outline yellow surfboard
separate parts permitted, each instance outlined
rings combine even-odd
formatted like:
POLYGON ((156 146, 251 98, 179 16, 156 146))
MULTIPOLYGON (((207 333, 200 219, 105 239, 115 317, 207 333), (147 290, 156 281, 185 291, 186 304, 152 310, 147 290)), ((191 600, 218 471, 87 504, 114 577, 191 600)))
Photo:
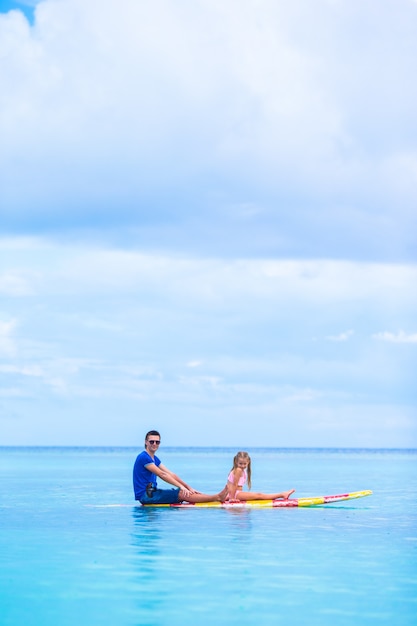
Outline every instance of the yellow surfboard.
POLYGON ((152 507, 198 508, 225 508, 229 509, 236 508, 282 508, 309 507, 322 505, 359 498, 372 495, 372 490, 365 490, 361 491, 335 495, 310 497, 270 500, 255 500, 235 502, 216 502, 218 501, 191 504, 191 503, 159 504, 147 504, 141 506, 152 507))

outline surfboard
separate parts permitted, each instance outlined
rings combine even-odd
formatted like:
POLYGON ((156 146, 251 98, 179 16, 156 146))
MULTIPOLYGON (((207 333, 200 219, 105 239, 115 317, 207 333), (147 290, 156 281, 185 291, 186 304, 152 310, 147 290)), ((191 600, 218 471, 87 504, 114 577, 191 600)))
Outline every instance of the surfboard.
POLYGON ((372 490, 365 490, 348 493, 335 495, 282 499, 270 500, 257 500, 233 502, 215 502, 217 501, 198 503, 151 504, 141 505, 145 507, 160 507, 183 508, 221 508, 225 509, 260 508, 283 508, 310 507, 329 504, 342 501, 350 500, 372 495, 372 490))

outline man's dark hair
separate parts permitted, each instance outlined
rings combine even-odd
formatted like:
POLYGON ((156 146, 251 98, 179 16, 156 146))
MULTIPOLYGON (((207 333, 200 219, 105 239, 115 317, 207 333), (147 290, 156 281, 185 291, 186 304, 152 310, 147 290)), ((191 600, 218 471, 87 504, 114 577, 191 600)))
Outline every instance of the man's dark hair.
POLYGON ((148 432, 145 437, 145 441, 147 440, 149 436, 159 436, 160 439, 161 437, 161 436, 159 432, 155 430, 152 430, 148 432))

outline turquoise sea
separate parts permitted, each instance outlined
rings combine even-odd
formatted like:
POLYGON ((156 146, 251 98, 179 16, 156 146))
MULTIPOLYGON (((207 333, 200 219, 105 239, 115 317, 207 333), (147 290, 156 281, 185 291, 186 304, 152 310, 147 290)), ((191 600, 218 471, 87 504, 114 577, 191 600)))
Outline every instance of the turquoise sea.
MULTIPOLYGON (((139 448, 0 448, 0 625, 5 626, 151 626, 195 624, 339 626, 382 625, 410 626, 417 624, 417 450, 250 449, 253 465, 253 489, 266 491, 295 488, 299 497, 372 489, 372 497, 314 508, 242 510, 202 509, 146 509, 135 505, 131 483, 132 466, 139 448)), ((165 464, 196 488, 210 494, 224 485, 236 449, 212 448, 163 448, 159 454, 165 464)))

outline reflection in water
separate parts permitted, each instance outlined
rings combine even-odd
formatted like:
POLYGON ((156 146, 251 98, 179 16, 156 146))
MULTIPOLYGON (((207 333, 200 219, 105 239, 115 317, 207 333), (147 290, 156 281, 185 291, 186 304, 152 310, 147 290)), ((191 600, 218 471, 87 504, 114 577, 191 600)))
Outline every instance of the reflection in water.
POLYGON ((246 508, 225 508, 224 511, 226 511, 228 515, 230 515, 233 517, 241 518, 245 519, 249 519, 249 515, 250 515, 252 511, 250 509, 246 508))
POLYGON ((250 541, 252 528, 252 515, 253 511, 244 508, 240 509, 236 508, 237 509, 224 509, 224 512, 227 514, 225 526, 225 530, 227 533, 227 537, 230 542, 241 545, 250 541))
POLYGON ((161 518, 164 511, 156 509, 135 506, 132 513, 133 527, 131 538, 131 544, 134 548, 132 556, 132 585, 136 590, 136 613, 141 616, 141 623, 150 623, 154 619, 155 607, 154 597, 155 587, 155 581, 158 581, 161 559, 161 518))
POLYGON ((219 594, 223 594, 227 588, 235 598, 240 598, 242 593, 234 575, 230 576, 229 559, 238 555, 240 566, 246 568, 252 561, 251 543, 255 529, 253 511, 246 509, 225 509, 221 510, 135 507, 132 513, 133 526, 131 534, 132 558, 131 585, 135 590, 135 612, 140 616, 140 624, 164 624, 164 616, 169 612, 174 623, 180 623, 183 617, 181 604, 177 604, 177 598, 184 595, 198 607, 204 606, 219 594), (173 612, 179 610, 176 622, 173 612))
POLYGON ((134 525, 134 531, 132 534, 132 545, 139 549, 138 553, 144 555, 154 555, 156 550, 158 550, 158 545, 161 535, 160 536, 159 524, 161 521, 161 514, 164 511, 153 508, 135 506, 132 514, 134 525))

